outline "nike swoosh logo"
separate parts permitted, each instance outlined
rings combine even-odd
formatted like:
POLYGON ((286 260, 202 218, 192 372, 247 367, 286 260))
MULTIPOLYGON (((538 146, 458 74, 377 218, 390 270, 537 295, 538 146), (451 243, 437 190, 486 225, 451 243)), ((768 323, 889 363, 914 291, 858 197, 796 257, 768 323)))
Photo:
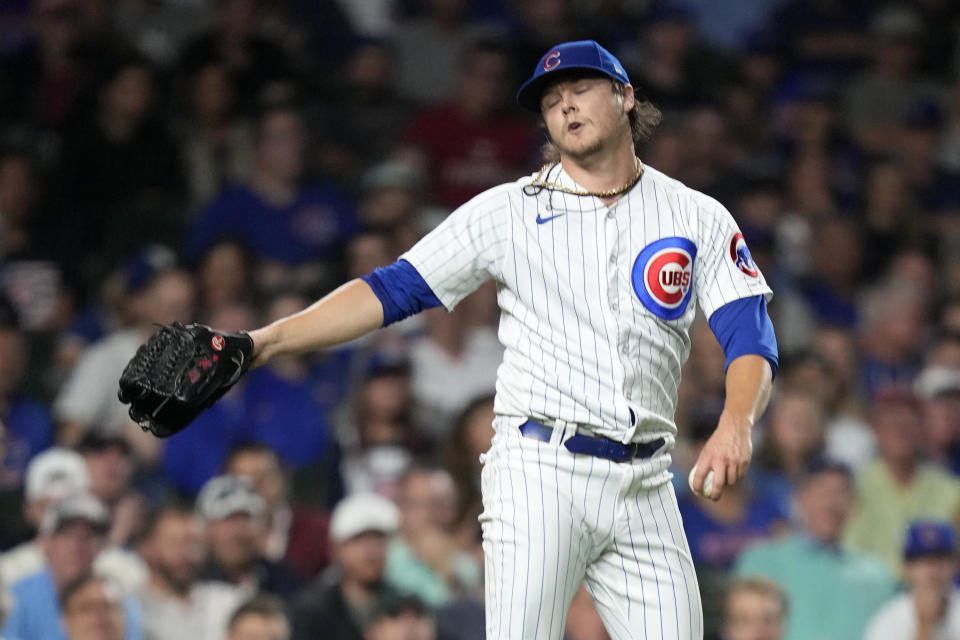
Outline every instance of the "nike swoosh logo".
POLYGON ((544 218, 538 213, 536 220, 536 224, 544 224, 556 218, 560 217, 565 214, 557 214, 544 218))

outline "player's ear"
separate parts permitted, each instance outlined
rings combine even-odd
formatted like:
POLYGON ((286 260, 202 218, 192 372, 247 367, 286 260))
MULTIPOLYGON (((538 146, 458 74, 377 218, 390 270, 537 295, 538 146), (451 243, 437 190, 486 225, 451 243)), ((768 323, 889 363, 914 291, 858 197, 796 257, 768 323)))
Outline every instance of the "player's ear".
POLYGON ((623 111, 626 115, 633 109, 636 100, 633 87, 629 84, 623 85, 622 94, 622 103, 623 111))

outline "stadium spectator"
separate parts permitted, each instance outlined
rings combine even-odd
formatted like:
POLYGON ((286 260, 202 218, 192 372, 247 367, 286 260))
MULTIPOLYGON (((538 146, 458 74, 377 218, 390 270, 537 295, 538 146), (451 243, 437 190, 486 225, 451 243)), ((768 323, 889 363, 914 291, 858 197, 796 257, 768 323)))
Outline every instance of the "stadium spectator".
POLYGON ((358 277, 372 271, 377 268, 385 266, 397 259, 398 255, 392 232, 373 229, 360 232, 352 238, 347 248, 346 265, 348 277, 358 277))
MULTIPOLYGON (((44 515, 53 505, 76 494, 90 494, 99 499, 98 495, 94 493, 91 469, 83 458, 72 450, 54 447, 37 456, 28 468, 24 511, 27 521, 36 531, 40 530, 44 515)), ((94 568, 98 574, 108 575, 126 590, 136 589, 146 578, 146 569, 138 556, 116 543, 108 536, 102 549, 94 560, 94 568)), ((46 563, 42 542, 42 536, 38 535, 0 554, 0 582, 9 585, 44 568, 46 563)))
POLYGON ((492 395, 477 397, 465 408, 456 421, 452 432, 442 453, 444 467, 453 480, 456 491, 456 513, 453 520, 453 530, 461 547, 467 548, 476 537, 478 529, 478 518, 483 509, 480 487, 483 454, 489 450, 494 434, 493 425, 494 415, 493 411, 494 399, 492 395))
POLYGON ((138 528, 142 523, 145 505, 144 497, 131 487, 133 468, 132 452, 126 440, 118 435, 107 435, 89 432, 77 445, 77 451, 83 456, 90 478, 90 492, 102 502, 111 513, 111 528, 107 537, 108 544, 126 546, 139 532, 138 528))
POLYGON ((754 577, 736 579, 728 585, 724 602, 724 614, 722 640, 783 640, 789 606, 786 594, 775 582, 764 578, 754 577))
POLYGON ((866 17, 862 7, 828 2, 809 2, 805 0, 787 0, 775 13, 768 26, 772 39, 778 44, 782 59, 787 57, 798 72, 825 69, 839 74, 848 73, 850 69, 861 62, 865 52, 869 51, 870 39, 864 34, 866 17))
POLYGON ((303 180, 306 137, 302 117, 295 107, 282 104, 265 107, 257 122, 253 167, 248 181, 225 188, 199 217, 188 235, 187 254, 195 260, 215 243, 226 238, 242 241, 261 263, 257 282, 262 286, 276 286, 276 280, 286 281, 293 278, 298 266, 313 286, 326 284, 319 275, 311 272, 317 267, 333 268, 339 256, 342 243, 354 233, 356 226, 354 206, 350 199, 328 184, 303 180))
POLYGON ((274 561, 283 561, 301 574, 306 581, 312 579, 329 564, 329 515, 321 510, 309 508, 305 505, 294 505, 290 503, 287 475, 275 451, 266 445, 252 442, 236 444, 228 454, 224 466, 224 473, 245 477, 263 500, 265 505, 264 518, 267 524, 263 531, 261 546, 262 552, 267 559, 274 561))
MULTIPOLYGON (((87 493, 90 485, 89 473, 82 457, 74 451, 59 447, 50 447, 33 458, 26 469, 23 491, 24 498, 23 511, 24 520, 33 534, 38 532, 45 513, 53 504, 74 494, 87 493)), ((11 585, 28 575, 40 570, 44 563, 43 554, 39 540, 34 538, 7 549, 0 556, 0 584, 11 585)))
POLYGON ((853 328, 859 320, 855 301, 859 293, 863 247, 863 241, 855 224, 849 220, 837 217, 828 217, 816 223, 810 258, 811 272, 801 285, 800 292, 817 323, 853 328))
MULTIPOLYGON (((249 373, 246 377, 243 392, 244 411, 247 424, 247 436, 250 440, 268 445, 285 464, 297 467, 311 463, 324 456, 331 438, 330 418, 325 409, 314 397, 311 391, 310 369, 307 357, 291 355, 277 359, 249 373)), ((264 317, 270 322, 294 313, 308 306, 309 302, 305 297, 292 293, 278 294, 267 303, 264 317)))
POLYGON ((127 635, 127 621, 120 589, 108 579, 89 573, 85 573, 65 585, 58 595, 61 609, 61 621, 67 640, 123 640, 127 635))
POLYGON ((406 640, 437 640, 436 624, 432 613, 428 607, 416 598, 411 596, 406 596, 393 601, 382 602, 370 623, 366 627, 364 633, 364 640, 391 640, 399 638, 406 640))
POLYGON ((919 521, 911 523, 905 534, 903 550, 905 580, 910 592, 899 595, 884 606, 870 621, 863 640, 945 640, 960 636, 960 593, 953 583, 957 572, 957 550, 956 535, 951 524, 937 521, 919 521))
MULTIPOLYGON (((19 327, 12 307, 0 297, 0 423, 3 427, 0 433, 3 455, 0 459, 0 495, 4 504, 11 502, 21 492, 28 463, 38 454, 54 444, 54 427, 52 418, 46 406, 23 392, 23 375, 28 362, 25 337, 19 327)), ((0 540, 5 540, 8 546, 16 541, 17 532, 15 527, 0 534, 0 540)))
POLYGON ((194 287, 191 277, 175 266, 168 252, 153 248, 142 252, 127 264, 127 309, 131 319, 130 326, 116 330, 92 345, 86 350, 61 389, 54 404, 55 417, 61 422, 57 441, 68 446, 76 445, 90 431, 118 433, 128 441, 138 463, 150 465, 155 462, 160 449, 158 441, 135 427, 127 414, 127 409, 117 398, 117 376, 142 342, 156 330, 156 324, 168 324, 175 321, 189 321, 192 314, 194 287))
POLYGON ((960 173, 960 78, 956 78, 953 83, 948 89, 948 97, 944 117, 944 130, 938 141, 938 152, 939 162, 943 169, 954 174, 960 173))
POLYGON ((895 149, 898 124, 904 119, 911 105, 923 99, 935 99, 936 89, 929 80, 918 76, 917 67, 925 25, 916 11, 904 5, 881 8, 871 17, 869 31, 874 41, 870 51, 873 63, 850 82, 846 91, 844 109, 847 126, 859 144, 868 152, 891 151, 895 149))
POLYGON ((467 19, 468 3, 464 0, 428 0, 423 15, 401 23, 390 41, 396 61, 396 85, 402 97, 413 102, 435 104, 450 98, 457 88, 458 75, 469 48, 481 36, 481 29, 467 19), (422 73, 425 68, 431 69, 429 74, 422 73))
POLYGON ((342 429, 339 436, 344 452, 341 468, 346 494, 374 492, 392 498, 396 496, 399 479, 421 447, 419 431, 413 421, 409 369, 403 366, 384 365, 374 367, 372 372, 358 385, 353 406, 353 429, 342 429))
POLYGON ((290 624, 282 601, 268 595, 260 595, 249 600, 240 605, 233 614, 230 619, 226 640, 290 640, 291 636, 290 624))
POLYGON ((735 180, 734 164, 739 152, 736 141, 731 138, 726 114, 718 107, 708 103, 695 105, 686 111, 681 130, 683 137, 685 162, 681 172, 684 182, 716 198, 731 202, 735 200, 735 192, 730 189, 735 180))
POLYGON ((363 640, 363 630, 372 619, 381 601, 400 596, 383 580, 387 557, 388 539, 397 529, 399 517, 395 506, 389 500, 373 494, 358 494, 346 498, 337 505, 332 513, 330 535, 333 545, 333 565, 294 603, 292 616, 293 640, 311 640, 320 637, 336 640, 363 640))
POLYGON ((290 68, 290 62, 278 43, 261 33, 263 5, 256 0, 216 0, 214 21, 211 26, 185 44, 181 52, 180 67, 186 73, 200 68, 212 61, 220 61, 233 79, 241 111, 248 111, 262 99, 272 85, 281 80, 290 68))
POLYGON ((393 245, 391 252, 395 258, 408 249, 427 231, 426 227, 439 221, 426 219, 433 213, 420 206, 424 188, 422 173, 409 164, 398 161, 376 164, 365 173, 361 182, 362 196, 360 207, 360 219, 368 229, 388 235, 393 245))
MULTIPOLYGON (((228 308, 249 304, 254 292, 253 279, 256 268, 251 254, 241 242, 225 239, 211 245, 200 258, 195 273, 201 315, 211 320, 214 315, 228 308)), ((227 330, 241 330, 252 325, 226 321, 227 330)), ((246 322, 253 322, 253 317, 243 317, 246 322)), ((218 317, 219 322, 223 322, 227 319, 218 317)), ((216 324, 218 328, 224 325, 216 324)))
MULTIPOLYGON (((796 481, 803 475, 810 460, 824 451, 824 418, 822 405, 818 397, 802 389, 785 386, 778 391, 767 413, 763 442, 759 449, 750 475, 753 479, 753 486, 785 515, 789 513, 793 487, 796 481)), ((783 378, 790 378, 792 366, 788 360, 784 365, 783 378)))
POLYGON ((857 477, 857 492, 853 511, 844 536, 845 542, 855 549, 876 555, 898 576, 902 567, 902 548, 904 532, 911 521, 923 518, 953 520, 960 512, 960 480, 923 458, 924 441, 921 408, 918 398, 908 387, 887 386, 876 395, 870 409, 870 420, 876 434, 879 458, 860 471, 857 477))
POLYGON ((286 599, 293 598, 300 589, 301 581, 293 570, 282 562, 269 560, 259 548, 264 522, 264 502, 245 479, 234 475, 221 475, 213 478, 204 485, 197 498, 197 512, 203 520, 209 551, 207 561, 200 574, 201 579, 220 581, 232 585, 249 596, 264 592, 286 599))
POLYGON ((391 156, 398 146, 413 105, 399 95, 395 83, 396 59, 387 41, 372 39, 360 39, 350 50, 340 73, 336 74, 329 94, 312 109, 310 121, 317 133, 318 146, 311 154, 312 160, 324 174, 335 176, 347 184, 356 185, 368 170, 391 156))
POLYGON ((22 122, 35 129, 55 129, 61 127, 77 110, 90 83, 89 76, 93 62, 79 46, 84 35, 80 20, 81 0, 40 0, 30 7, 28 38, 19 48, 8 52, 9 57, 4 58, 0 90, 7 98, 0 103, 0 121, 22 122))
POLYGON ((73 270, 76 249, 75 240, 55 221, 45 202, 50 196, 44 192, 37 162, 28 152, 14 148, 0 151, 0 294, 9 299, 19 319, 20 329, 30 332, 62 331, 75 310, 78 279, 73 270))
POLYGON ((874 280, 883 276, 902 247, 917 244, 921 239, 922 225, 919 220, 914 194, 904 173, 904 163, 891 161, 881 161, 873 164, 865 174, 863 190, 864 254, 863 273, 874 280))
POLYGON ((464 592, 471 592, 481 581, 480 569, 472 557, 458 547, 452 531, 456 509, 456 493, 451 477, 441 469, 415 465, 404 473, 399 482, 397 501, 400 513, 399 535, 391 541, 387 559, 385 580, 399 591, 412 594, 432 608, 438 608, 464 592))
POLYGON ((845 640, 862 637, 867 622, 880 606, 896 592, 896 579, 879 559, 841 547, 842 534, 853 504, 854 490, 851 473, 845 465, 820 458, 812 462, 807 472, 796 488, 801 528, 787 538, 754 545, 742 553, 735 564, 734 574, 741 577, 763 576, 777 582, 787 595, 791 611, 784 638, 788 640, 819 638, 826 640, 845 640))
POLYGON ((893 384, 908 385, 919 372, 921 365, 922 335, 924 330, 928 292, 912 285, 889 281, 867 292, 863 297, 864 301, 861 319, 861 386, 865 397, 870 398, 884 387, 893 384))
MULTIPOLYGON (((109 528, 109 514, 102 504, 89 494, 76 494, 51 506, 43 516, 40 540, 47 566, 35 573, 28 575, 9 586, 14 604, 0 634, 10 638, 47 638, 57 640, 65 638, 60 619, 62 601, 57 596, 68 584, 90 571, 96 558, 104 546, 106 532, 109 528)), ((141 615, 137 601, 130 595, 124 597, 123 606, 127 620, 125 640, 141 640, 143 636, 140 625, 141 615)))
POLYGON ((157 80, 151 64, 140 56, 132 54, 111 58, 98 88, 95 108, 88 116, 71 123, 64 136, 61 169, 57 194, 63 199, 55 204, 71 211, 61 222, 74 240, 81 275, 93 286, 108 272, 113 264, 149 242, 175 242, 180 232, 177 216, 172 213, 182 200, 182 170, 177 149, 167 130, 167 123, 157 118, 157 80))
MULTIPOLYGON (((529 121, 513 111, 509 104, 512 68, 509 52, 502 44, 491 41, 481 41, 467 48, 458 76, 457 92, 450 101, 415 114, 407 130, 406 141, 412 156, 422 163, 429 175, 429 199, 434 204, 452 210, 486 189, 526 172, 537 145, 536 131, 529 121)), ((431 73, 431 85, 437 78, 431 73)))
POLYGON ((200 524, 192 512, 183 507, 172 505, 158 508, 149 518, 137 548, 149 568, 149 578, 137 594, 143 614, 144 640, 221 640, 226 632, 228 619, 243 599, 243 591, 219 581, 200 581, 199 574, 206 552, 200 524))
POLYGON ((924 369, 915 381, 915 390, 922 403, 924 428, 925 454, 929 460, 940 465, 954 474, 960 474, 960 367, 953 367, 931 364, 924 369))
POLYGON ((691 108, 707 99, 718 86, 723 77, 725 60, 704 44, 693 24, 690 12, 678 5, 661 4, 655 7, 643 25, 640 35, 643 54, 631 75, 636 78, 637 85, 644 88, 645 95, 666 112, 676 112, 691 108))
POLYGON ((110 8, 114 25, 126 41, 153 61, 160 69, 167 70, 174 66, 186 41, 195 34, 198 25, 205 25, 210 23, 214 6, 208 2, 184 4, 176 0, 160 0, 149 3, 113 3, 110 8))
POLYGON ((855 335, 850 331, 835 327, 824 327, 813 336, 811 346, 815 354, 824 361, 825 370, 822 387, 826 417, 825 448, 829 457, 842 461, 856 471, 874 459, 876 450, 875 436, 865 418, 859 394, 860 385, 859 374, 859 354, 855 335))
POLYGON ((215 59, 208 61, 198 68, 189 70, 188 85, 188 109, 181 127, 183 162, 187 177, 187 202, 191 211, 197 211, 209 204, 219 192, 230 184, 247 180, 251 169, 253 152, 253 137, 249 125, 236 115, 237 96, 232 77, 225 63, 215 59))
POLYGON ((447 440, 457 415, 462 412, 474 397, 494 392, 497 370, 503 357, 503 348, 497 337, 496 330, 487 326, 477 326, 468 304, 449 312, 441 308, 430 309, 424 312, 426 330, 424 337, 412 341, 410 355, 412 366, 412 391, 418 407, 418 422, 430 438, 437 443, 447 440))

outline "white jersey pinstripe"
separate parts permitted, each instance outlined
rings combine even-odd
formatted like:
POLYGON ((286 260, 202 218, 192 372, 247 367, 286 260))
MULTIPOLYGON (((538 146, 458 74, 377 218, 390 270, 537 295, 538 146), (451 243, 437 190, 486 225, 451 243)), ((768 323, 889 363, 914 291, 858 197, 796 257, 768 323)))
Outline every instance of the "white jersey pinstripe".
MULTIPOLYGON (((637 294, 632 282, 635 261, 645 248, 663 238, 684 238, 695 246, 691 296, 708 317, 719 307, 738 298, 771 293, 761 274, 739 268, 729 250, 738 228, 729 212, 716 201, 647 166, 638 184, 608 208, 599 199, 544 190, 534 196, 523 193, 531 177, 490 189, 461 206, 405 255, 448 310, 488 278, 497 281, 501 318, 499 336, 506 350, 498 375, 495 412, 502 415, 525 416, 548 422, 556 420, 590 426, 595 432, 625 442, 675 437, 674 415, 681 367, 689 352, 688 330, 696 314, 691 302, 677 319, 661 319, 637 294)), ((549 178, 571 189, 582 189, 558 165, 549 178)))

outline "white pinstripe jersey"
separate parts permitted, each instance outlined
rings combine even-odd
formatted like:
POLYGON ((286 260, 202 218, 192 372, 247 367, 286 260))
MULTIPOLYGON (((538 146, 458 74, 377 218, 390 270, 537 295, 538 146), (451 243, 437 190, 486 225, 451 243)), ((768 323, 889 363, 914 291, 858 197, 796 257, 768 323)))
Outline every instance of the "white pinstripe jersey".
MULTIPOLYGON (((460 207, 402 257, 412 264, 448 310, 491 277, 497 282, 501 316, 499 336, 506 350, 497 375, 495 410, 498 414, 530 417, 548 423, 555 419, 589 426, 597 433, 625 442, 675 437, 674 415, 681 367, 690 349, 689 331, 697 303, 708 318, 720 306, 740 298, 772 293, 751 259, 731 214, 715 200, 647 166, 638 184, 608 208, 597 198, 544 190, 533 196, 523 192, 533 176, 489 189, 460 207)), ((558 165, 549 179, 569 188, 582 189, 558 165)))

